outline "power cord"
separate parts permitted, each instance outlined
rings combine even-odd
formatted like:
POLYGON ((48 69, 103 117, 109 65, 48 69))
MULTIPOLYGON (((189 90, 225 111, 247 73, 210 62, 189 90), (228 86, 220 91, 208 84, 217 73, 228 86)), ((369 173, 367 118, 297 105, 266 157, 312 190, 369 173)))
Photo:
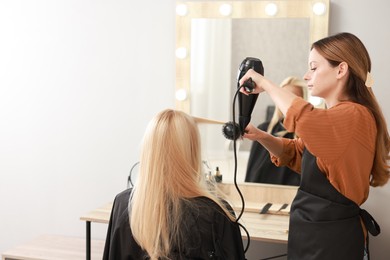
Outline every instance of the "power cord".
MULTIPOLYGON (((242 206, 241 211, 237 218, 236 217, 236 222, 245 232, 247 236, 248 242, 246 247, 244 251, 246 253, 249 248, 250 242, 250 235, 248 231, 242 224, 238 223, 239 220, 242 216, 244 212, 245 208, 245 201, 242 193, 237 183, 237 153, 236 142, 237 138, 233 138, 234 163, 234 184, 242 202, 242 206)), ((236 134, 237 129, 235 119, 236 112, 235 114, 236 99, 240 89, 239 87, 235 93, 233 100, 233 107, 232 111, 233 115, 233 125, 234 127, 232 128, 233 134, 234 137, 239 136, 243 133, 236 134)), ((287 256, 287 254, 281 254, 283 255, 279 255, 271 257, 260 259, 261 260, 268 260, 277 258, 285 256, 287 256)))
MULTIPOLYGON (((250 235, 247 229, 240 223, 238 223, 244 212, 245 208, 245 201, 242 193, 238 185, 237 180, 237 149, 236 142, 237 138, 233 138, 233 142, 234 162, 234 184, 237 191, 241 199, 242 205, 241 211, 237 217, 235 222, 244 230, 247 236, 247 240, 248 240, 246 247, 244 251, 246 253, 249 248, 250 244, 250 235)), ((235 117, 236 113, 235 109, 236 105, 236 99, 239 92, 240 88, 237 88, 237 90, 235 93, 232 106, 233 106, 232 110, 233 124, 233 136, 239 136, 242 134, 240 133, 236 133, 237 129, 235 126, 236 126, 235 117)))

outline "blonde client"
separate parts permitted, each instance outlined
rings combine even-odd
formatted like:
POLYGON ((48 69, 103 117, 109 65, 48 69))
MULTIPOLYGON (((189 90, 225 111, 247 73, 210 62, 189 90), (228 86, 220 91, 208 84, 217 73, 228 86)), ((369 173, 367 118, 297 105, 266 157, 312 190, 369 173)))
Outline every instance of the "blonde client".
POLYGON ((181 111, 167 109, 157 114, 149 124, 144 136, 140 162, 139 176, 134 188, 125 190, 117 195, 114 202, 108 229, 103 259, 108 260, 131 259, 245 259, 243 244, 239 228, 232 209, 227 203, 210 192, 206 183, 203 179, 199 130, 195 121, 192 117, 181 111))

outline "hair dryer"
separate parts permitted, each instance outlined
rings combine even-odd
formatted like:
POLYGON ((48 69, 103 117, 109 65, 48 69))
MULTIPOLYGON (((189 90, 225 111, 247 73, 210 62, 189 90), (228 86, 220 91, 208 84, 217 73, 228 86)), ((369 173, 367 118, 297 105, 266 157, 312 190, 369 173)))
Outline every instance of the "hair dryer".
MULTIPOLYGON (((244 134, 245 128, 249 123, 251 119, 251 115, 257 100, 259 94, 254 94, 246 95, 238 91, 238 97, 239 121, 238 125, 235 125, 231 122, 226 123, 223 128, 223 133, 226 138, 231 140, 235 140, 244 134)), ((254 87, 254 83, 251 78, 245 81, 241 87, 239 82, 240 80, 250 68, 254 70, 264 76, 264 69, 261 60, 251 57, 247 57, 241 63, 238 71, 237 82, 237 91, 243 86, 247 92, 252 92, 254 87)))
MULTIPOLYGON (((239 126, 241 134, 243 134, 246 127, 251 120, 251 115, 257 100, 259 94, 254 94, 246 95, 240 92, 238 93, 239 117, 239 126)), ((237 88, 245 87, 247 92, 253 91, 254 85, 251 78, 249 78, 241 87, 239 81, 245 74, 249 69, 252 69, 259 73, 259 74, 264 75, 264 69, 261 60, 255 58, 249 57, 244 59, 241 64, 239 68, 237 79, 237 88)))

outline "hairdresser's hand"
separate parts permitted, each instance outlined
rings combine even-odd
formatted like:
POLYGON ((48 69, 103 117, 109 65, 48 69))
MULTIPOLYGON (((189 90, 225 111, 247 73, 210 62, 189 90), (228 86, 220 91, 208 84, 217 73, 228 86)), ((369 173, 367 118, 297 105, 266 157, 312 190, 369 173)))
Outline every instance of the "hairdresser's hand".
POLYGON ((273 135, 259 129, 252 124, 250 122, 245 129, 245 133, 242 138, 246 138, 250 140, 259 142, 262 146, 266 148, 270 153, 278 157, 282 155, 283 151, 283 143, 282 139, 274 136, 273 135))
POLYGON ((262 135, 266 134, 267 133, 263 131, 254 126, 253 124, 249 123, 245 129, 245 133, 244 133, 243 137, 253 141, 258 141, 260 140, 262 135))
POLYGON ((255 87, 253 91, 249 93, 242 87, 240 90, 242 93, 247 95, 252 94, 257 94, 265 91, 262 86, 262 85, 266 80, 263 76, 252 69, 249 69, 244 76, 240 79, 239 84, 241 87, 244 83, 244 82, 250 78, 251 78, 254 83, 255 83, 255 87))

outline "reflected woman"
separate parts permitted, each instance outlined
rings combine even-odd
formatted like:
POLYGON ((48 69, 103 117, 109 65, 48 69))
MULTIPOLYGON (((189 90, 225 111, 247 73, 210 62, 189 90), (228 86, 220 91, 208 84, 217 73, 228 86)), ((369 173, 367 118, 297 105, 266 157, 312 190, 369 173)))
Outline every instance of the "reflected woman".
MULTIPOLYGON (((291 185, 298 186, 300 182, 300 174, 285 166, 277 167, 271 160, 268 150, 261 145, 261 143, 254 141, 252 144, 248 161, 245 182, 291 185)), ((261 123, 258 127, 259 129, 275 136, 287 138, 291 139, 296 137, 294 133, 289 133, 285 128, 283 124, 284 116, 280 109, 276 107, 271 120, 261 123)), ((286 77, 279 86, 306 100, 307 98, 307 86, 305 82, 295 77, 286 77)))

